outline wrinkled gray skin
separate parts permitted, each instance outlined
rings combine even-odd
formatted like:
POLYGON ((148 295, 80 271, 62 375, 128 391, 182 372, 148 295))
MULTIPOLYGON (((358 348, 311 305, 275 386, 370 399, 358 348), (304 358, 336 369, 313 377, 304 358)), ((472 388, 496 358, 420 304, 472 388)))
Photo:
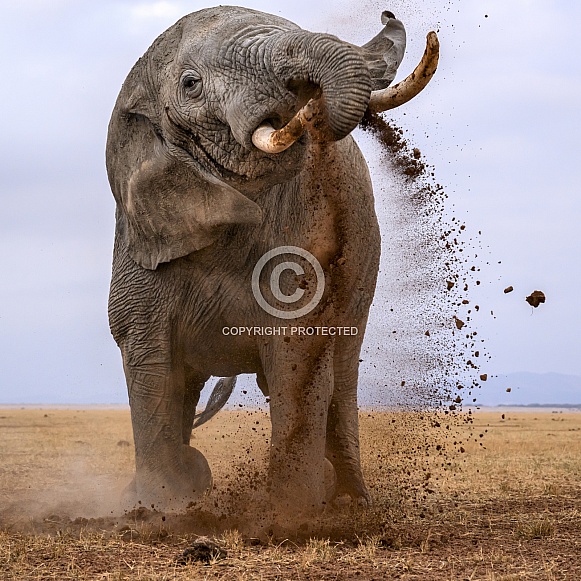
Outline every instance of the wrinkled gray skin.
MULTIPOLYGON (((259 388, 270 397, 271 427, 269 486, 273 507, 282 514, 306 515, 318 512, 334 495, 345 494, 365 504, 371 500, 361 473, 357 413, 357 388, 359 353, 378 272, 380 238, 368 170, 360 152, 350 135, 365 113, 371 90, 388 85, 403 54, 404 28, 384 12, 385 29, 364 48, 355 47, 332 36, 307 32, 279 17, 237 7, 220 7, 189 14, 161 35, 132 69, 122 88, 110 121, 107 149, 107 170, 117 204, 116 231, 109 309, 110 327, 122 354, 128 389, 136 451, 136 475, 132 490, 143 505, 178 509, 211 487, 211 473, 206 458, 189 444, 194 416, 202 387, 210 376, 230 377, 243 373, 256 373, 259 388), (251 293, 252 268, 264 253, 285 244, 307 249, 321 262, 325 275, 325 293, 317 308, 291 325, 358 327, 358 336, 225 337, 221 329, 232 326, 280 326, 288 323, 263 312, 251 293), (308 100, 321 94, 325 109, 324 122, 317 139, 307 133, 284 153, 266 154, 252 146, 251 134, 264 119, 281 128, 308 100), (389 26, 395 31, 396 44, 388 37, 389 26)), ((284 292, 291 294, 298 286, 314 288, 313 272, 301 278, 282 277, 284 292)))

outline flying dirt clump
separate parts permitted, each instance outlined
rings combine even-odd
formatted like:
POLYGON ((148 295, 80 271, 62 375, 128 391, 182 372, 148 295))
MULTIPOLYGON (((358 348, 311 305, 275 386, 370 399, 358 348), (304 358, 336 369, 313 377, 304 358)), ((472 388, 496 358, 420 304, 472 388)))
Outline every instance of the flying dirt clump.
POLYGON ((544 293, 538 290, 534 290, 530 295, 525 298, 526 302, 536 309, 541 303, 545 303, 546 298, 544 293))

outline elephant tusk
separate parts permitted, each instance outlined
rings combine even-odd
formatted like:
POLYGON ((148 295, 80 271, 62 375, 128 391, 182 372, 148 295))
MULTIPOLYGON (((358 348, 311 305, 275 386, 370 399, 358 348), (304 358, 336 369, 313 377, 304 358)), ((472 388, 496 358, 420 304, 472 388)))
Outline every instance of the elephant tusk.
POLYGON ((413 72, 405 79, 392 87, 372 92, 368 107, 372 113, 379 113, 399 106, 410 100, 422 91, 429 82, 434 74, 437 68, 439 57, 439 42, 435 31, 430 31, 427 36, 425 51, 420 62, 413 72))
POLYGON ((288 123, 279 130, 275 130, 270 123, 266 122, 260 125, 254 132, 252 136, 252 142, 257 148, 266 153, 279 153, 286 150, 300 138, 315 116, 315 110, 314 101, 312 98, 306 105, 302 107, 288 123))

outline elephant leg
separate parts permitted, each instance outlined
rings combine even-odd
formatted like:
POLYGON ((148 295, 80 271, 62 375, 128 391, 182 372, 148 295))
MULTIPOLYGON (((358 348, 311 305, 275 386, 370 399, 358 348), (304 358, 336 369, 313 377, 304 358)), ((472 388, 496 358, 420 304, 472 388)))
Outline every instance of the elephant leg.
POLYGON ((265 374, 261 369, 256 375, 256 379, 257 385, 264 396, 267 397, 269 396, 269 390, 268 385, 265 374))
POLYGON ((328 480, 334 481, 334 471, 325 457, 325 437, 328 411, 333 387, 333 365, 332 361, 333 341, 326 337, 292 337, 288 343, 277 339, 262 348, 263 367, 270 397, 270 410, 272 425, 270 457, 269 486, 272 501, 276 511, 283 517, 305 518, 321 511, 328 496, 328 480))
POLYGON ((359 357, 362 338, 356 337, 338 337, 335 348, 334 359, 334 389, 327 421, 326 455, 333 465, 337 475, 337 495, 347 494, 357 503, 367 505, 371 504, 371 498, 364 482, 360 461, 359 429, 357 399, 357 392, 359 357))
POLYGON ((165 352, 159 345, 170 345, 170 342, 156 341, 155 349, 151 349, 151 342, 134 342, 122 346, 125 373, 128 387, 135 446, 136 475, 135 480, 136 501, 146 506, 154 505, 164 509, 180 509, 204 493, 211 485, 212 481, 210 469, 204 456, 197 450, 184 443, 184 402, 186 398, 185 373, 183 364, 172 360, 169 347, 165 352))
POLYGON ((189 445, 197 406, 200 398, 200 394, 208 378, 202 375, 186 365, 185 372, 185 384, 182 420, 182 432, 183 444, 189 445))

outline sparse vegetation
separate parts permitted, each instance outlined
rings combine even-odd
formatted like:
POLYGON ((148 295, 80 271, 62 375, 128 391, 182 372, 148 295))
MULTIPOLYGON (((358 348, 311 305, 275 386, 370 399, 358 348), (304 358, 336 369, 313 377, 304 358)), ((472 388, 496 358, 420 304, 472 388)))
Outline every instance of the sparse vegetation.
POLYGON ((544 518, 536 518, 531 521, 526 521, 519 524, 516 531, 518 535, 526 539, 543 539, 544 537, 548 537, 554 534, 555 530, 555 524, 546 517, 544 518))
POLYGON ((0 409, 0 568, 2 580, 132 580, 149 581, 199 579, 265 580, 314 579, 532 580, 581 579, 581 453, 581 413, 554 414, 539 412, 482 412, 475 413, 473 422, 459 421, 448 429, 443 424, 426 439, 424 426, 439 423, 425 416, 375 412, 361 414, 362 459, 375 504, 370 510, 344 506, 326 514, 319 523, 292 536, 263 525, 252 532, 249 519, 262 511, 259 487, 268 446, 268 416, 262 412, 226 412, 193 434, 197 445, 208 457, 215 474, 215 491, 189 515, 164 515, 144 507, 121 516, 116 502, 132 471, 132 447, 117 443, 131 440, 131 427, 127 410, 56 410, 0 409), (227 552, 226 559, 180 565, 178 558, 199 534, 210 534, 227 552), (243 515, 237 519, 219 508, 226 505, 243 515))

